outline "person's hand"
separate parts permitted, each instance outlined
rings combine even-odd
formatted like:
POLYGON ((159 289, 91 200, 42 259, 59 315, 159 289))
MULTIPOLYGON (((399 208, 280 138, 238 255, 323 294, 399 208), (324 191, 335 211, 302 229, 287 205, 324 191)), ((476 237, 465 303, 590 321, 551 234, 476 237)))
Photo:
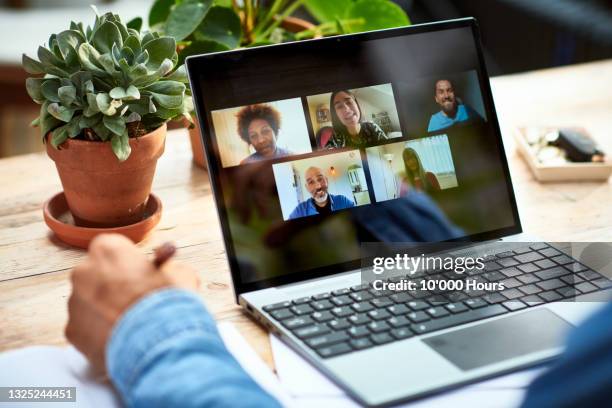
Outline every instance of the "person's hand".
POLYGON ((69 319, 65 331, 66 338, 89 359, 96 370, 105 372, 105 346, 114 324, 128 307, 149 293, 164 287, 173 286, 195 291, 199 285, 197 273, 193 268, 177 262, 167 261, 158 270, 153 264, 130 240, 118 234, 105 234, 97 237, 91 242, 87 259, 73 269, 71 276, 72 292, 68 302, 69 319))

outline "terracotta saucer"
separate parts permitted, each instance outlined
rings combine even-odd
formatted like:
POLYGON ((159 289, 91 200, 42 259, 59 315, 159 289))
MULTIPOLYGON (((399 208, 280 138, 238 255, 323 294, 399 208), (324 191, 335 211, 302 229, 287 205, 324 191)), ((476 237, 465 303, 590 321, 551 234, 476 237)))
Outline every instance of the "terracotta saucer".
POLYGON ((86 249, 93 238, 97 235, 103 233, 119 233, 127 237, 136 243, 142 241, 153 228, 158 224, 161 217, 162 209, 162 204, 159 198, 155 194, 150 194, 145 211, 145 215, 142 221, 125 226, 109 228, 93 228, 76 226, 70 212, 63 192, 57 194, 45 202, 43 209, 44 218, 45 222, 61 241, 74 246, 86 249))

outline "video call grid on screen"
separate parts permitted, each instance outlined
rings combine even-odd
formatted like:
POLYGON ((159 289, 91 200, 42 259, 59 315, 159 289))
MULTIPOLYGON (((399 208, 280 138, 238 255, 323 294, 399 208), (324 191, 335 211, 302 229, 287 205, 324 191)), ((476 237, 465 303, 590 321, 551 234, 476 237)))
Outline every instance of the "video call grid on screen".
MULTIPOLYGON (((438 172, 425 168, 418 179, 432 190, 425 192, 427 202, 433 206, 431 219, 444 215, 449 223, 433 235, 439 240, 509 228, 516 224, 506 182, 497 136, 488 122, 486 102, 482 95, 482 79, 470 27, 452 30, 373 40, 340 48, 322 47, 315 52, 286 55, 282 51, 264 50, 257 57, 244 54, 242 63, 225 72, 221 67, 209 75, 203 71, 201 80, 206 102, 208 123, 212 124, 212 146, 218 158, 221 152, 219 137, 230 137, 241 143, 243 159, 235 158, 231 167, 214 169, 218 175, 235 257, 240 268, 242 280, 252 282, 294 272, 320 269, 354 260, 362 234, 373 241, 389 239, 363 223, 363 219, 400 210, 401 205, 393 205, 401 197, 400 178, 391 175, 399 168, 400 153, 414 140, 438 138, 435 144, 439 156, 421 160, 435 165, 438 172), (303 219, 290 218, 290 206, 308 201, 308 188, 294 183, 287 189, 291 178, 285 176, 282 187, 273 168, 287 168, 291 163, 340 153, 356 146, 338 147, 333 151, 321 144, 317 132, 324 127, 332 127, 332 101, 326 104, 326 97, 309 104, 314 98, 339 90, 352 90, 353 96, 368 88, 378 90, 369 94, 392 94, 393 107, 380 112, 368 110, 372 103, 363 102, 366 119, 395 136, 387 139, 372 139, 371 143, 357 147, 362 165, 351 169, 332 166, 318 169, 327 179, 328 195, 343 196, 353 202, 350 207, 345 200, 342 209, 324 215, 303 213, 303 219), (230 125, 225 132, 218 132, 212 115, 216 112, 260 104, 269 105, 288 100, 301 101, 301 112, 296 103, 291 114, 296 118, 289 126, 305 125, 310 149, 288 149, 290 142, 280 146, 290 154, 239 164, 247 157, 258 152, 230 125), (302 235, 316 238, 326 234, 326 224, 341 224, 347 234, 341 246, 346 256, 337 252, 314 262, 294 262, 313 253, 325 253, 323 245, 309 244, 305 254, 290 241, 300 241, 302 235), (448 96, 449 87, 455 88, 454 102, 464 105, 463 114, 469 118, 442 129, 430 128, 436 111, 423 111, 423 106, 436 106, 440 112, 444 102, 451 103, 453 98, 448 96), (256 201, 249 222, 233 216, 238 193, 256 201), (251 190, 232 191, 243 177, 268 180, 259 186, 251 185, 251 190), (389 156, 393 155, 384 188, 380 188, 380 174, 389 156), (498 204, 498 211, 491 211, 481 205, 484 198, 494 197, 498 204), (292 222, 296 230, 280 245, 274 238, 285 233, 292 222), (440 87, 448 100, 437 102, 437 79, 444 80, 440 87), (479 221, 470 216, 469 211, 479 210, 479 221), (256 63, 267 59, 276 62, 270 66, 256 63), (375 149, 379 149, 378 163, 372 164, 375 149), (342 171, 344 179, 328 181, 332 174, 337 178, 342 171), (254 259, 255 254, 262 254, 263 262, 254 259), (283 199, 289 191, 295 198, 283 199), (245 230, 251 238, 243 239, 245 230), (337 187, 343 194, 333 193, 337 187), (260 211, 262 203, 266 210, 260 211)), ((428 240, 407 230, 405 240, 428 240)), ((370 126, 372 135, 378 133, 374 126, 370 126)), ((254 129, 253 136, 262 139, 254 129)), ((307 140, 301 131, 299 138, 307 140)))

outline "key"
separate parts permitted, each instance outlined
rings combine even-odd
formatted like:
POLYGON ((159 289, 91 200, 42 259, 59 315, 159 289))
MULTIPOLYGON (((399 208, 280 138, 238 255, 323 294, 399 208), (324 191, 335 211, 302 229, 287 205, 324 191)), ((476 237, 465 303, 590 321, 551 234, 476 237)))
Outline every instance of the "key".
POLYGON ((425 310, 431 316, 435 318, 441 317, 449 315, 448 311, 442 307, 437 306, 439 307, 431 307, 425 310))
POLYGON ((574 260, 568 256, 566 255, 561 255, 551 258, 553 261, 561 265, 564 265, 569 264, 574 262, 574 260))
POLYGON ((406 305, 402 304, 398 304, 398 305, 389 306, 387 309, 390 313, 396 316, 405 314, 410 312, 410 310, 406 305))
POLYGON ((334 306, 330 301, 326 300, 319 300, 321 301, 316 301, 311 303, 310 305, 316 310, 320 311, 329 309, 334 307, 334 306))
POLYGON ((374 334, 370 336, 370 339, 376 344, 384 344, 393 341, 393 337, 388 333, 377 333, 379 334, 374 334))
POLYGON ((535 252, 531 252, 519 255, 514 256, 514 259, 521 263, 527 263, 536 261, 540 260, 544 258, 544 256, 539 253, 534 251, 535 252))
POLYGON ((415 311, 419 311, 428 308, 429 306, 426 302, 418 300, 408 301, 407 305, 411 310, 415 311))
POLYGON ((358 302, 366 301, 372 299, 373 297, 371 294, 366 291, 361 291, 359 292, 351 293, 350 296, 353 299, 358 302))
POLYGON ((569 271, 561 266, 560 266, 555 267, 550 269, 546 269, 538 272, 535 272, 535 275, 539 277, 540 279, 545 280, 551 279, 566 275, 570 272, 569 271))
POLYGON ((576 285, 576 289, 577 289, 583 293, 589 293, 598 290, 598 288, 596 286, 589 282, 583 282, 576 285))
POLYGON ((342 306, 347 305, 353 303, 353 300, 348 296, 340 296, 336 297, 332 297, 331 299, 331 302, 337 306, 342 306))
POLYGON ((551 268, 557 265, 552 261, 548 259, 543 259, 535 263, 539 268, 544 269, 551 268))
POLYGON ((376 320, 383 320, 388 318, 392 315, 384 309, 376 309, 378 310, 373 310, 369 312, 368 311, 368 316, 373 319, 376 320))
POLYGON ((287 308, 291 306, 291 302, 289 301, 284 301, 286 302, 282 302, 269 305, 263 307, 263 310, 267 312, 271 312, 271 311, 283 308, 287 308))
POLYGON ((402 327, 395 329, 391 330, 391 335, 397 339, 403 339, 408 338, 413 336, 413 333, 406 327, 402 327))
POLYGON ((407 314, 406 316, 413 322, 418 323, 425 321, 430 320, 430 317, 425 312, 421 311, 415 311, 417 312, 412 312, 407 314))
POLYGON ((351 325, 348 321, 347 319, 335 319, 327 323, 329 327, 336 331, 343 330, 344 330, 348 328, 352 326, 351 325))
POLYGON ((521 275, 516 278, 524 284, 530 284, 539 281, 539 280, 535 275, 529 274, 525 274, 527 275, 521 275))
POLYGON ((501 265, 503 267, 509 267, 514 266, 519 264, 519 262, 518 262, 512 258, 505 258, 497 260, 497 263, 501 265))
POLYGON ((331 297, 330 293, 321 293, 323 294, 314 295, 313 298, 315 300, 320 300, 327 299, 331 297))
POLYGON ((472 309, 475 309, 487 306, 488 304, 487 302, 480 298, 472 298, 474 299, 469 299, 464 301, 465 304, 472 309))
POLYGON ((303 315, 312 313, 314 310, 310 305, 306 304, 300 304, 302 305, 298 305, 291 307, 291 311, 297 315, 303 315))
POLYGON ((464 304, 460 302, 455 302, 457 303, 452 303, 445 305, 445 308, 454 314, 463 312, 469 310, 469 308, 464 304))
POLYGON ((508 267, 510 268, 505 268, 499 271, 503 274, 503 275, 509 278, 512 277, 517 276, 522 274, 523 272, 516 267, 508 267))
POLYGON ((393 327, 396 328, 404 326, 407 326, 412 323, 409 319, 404 316, 395 316, 391 318, 386 321, 393 327))
POLYGON ((514 311, 523 309, 527 307, 523 302, 516 300, 511 300, 513 301, 508 301, 501 304, 505 307, 510 311, 514 311))
POLYGON ((539 296, 547 302, 553 302, 559 300, 563 298, 560 294, 556 292, 551 290, 551 291, 544 292, 539 294, 539 296))
POLYGON ((526 263, 528 264, 518 265, 517 268, 518 269, 525 273, 531 273, 541 269, 536 264, 530 263, 526 263))
POLYGON ((375 321, 370 323, 366 326, 374 333, 378 333, 387 331, 391 328, 390 327, 386 322, 382 321, 375 321))
POLYGON ((298 305, 310 302, 311 298, 309 297, 300 297, 302 298, 295 299, 293 300, 293 304, 298 305))
POLYGON ((530 295, 542 292, 542 290, 536 286, 532 284, 530 285, 525 285, 517 288, 519 289, 519 290, 527 295, 530 295))
POLYGON ((486 307, 437 319, 426 322, 411 325, 411 330, 418 334, 423 334, 438 330, 463 324, 503 314, 509 312, 505 308, 499 305, 494 305, 486 307))
POLYGON ((365 314, 357 314, 353 315, 348 318, 351 323, 355 325, 360 325, 368 323, 371 321, 367 314, 363 313, 365 314))
POLYGON ((367 338, 357 338, 359 339, 354 339, 349 342, 352 347, 357 350, 360 350, 374 346, 373 345, 373 343, 367 338))
POLYGON ((547 258, 553 257, 557 255, 561 254, 559 251, 554 248, 550 247, 538 251, 547 258))
POLYGON ((353 314, 355 312, 350 307, 346 306, 341 306, 343 307, 336 307, 331 310, 333 314, 337 316, 338 317, 345 317, 353 314))
POLYGON ((343 288, 341 289, 335 290, 331 292, 332 294, 333 295, 338 296, 342 295, 346 295, 346 294, 350 293, 350 289, 348 288, 343 288))
POLYGON ((314 325, 308 326, 294 330, 294 334, 301 339, 305 339, 316 336, 328 333, 331 331, 328 327, 322 324, 318 324, 314 325))
POLYGON ((321 357, 326 358, 335 356, 347 353, 352 350, 348 343, 338 343, 328 347, 324 347, 316 349, 317 352, 321 357))
POLYGON ((286 308, 282 309, 275 310, 270 313, 272 317, 273 317, 278 320, 281 320, 286 319, 290 317, 293 317, 293 313, 290 309, 286 308))
POLYGON ((314 323, 314 322, 310 317, 306 316, 299 316, 301 317, 296 317, 288 319, 282 321, 282 325, 286 327, 290 330, 292 330, 305 326, 309 325, 314 323))
POLYGON ((359 303, 355 303, 350 306, 357 312, 363 313, 366 312, 373 310, 375 308, 368 302, 363 302, 359 303))
POLYGON ((389 306, 394 304, 394 303, 389 297, 383 296, 384 297, 377 298, 370 301, 370 303, 376 307, 377 308, 381 308, 389 306))
POLYGON ((363 326, 357 326, 351 327, 348 331, 349 335, 352 337, 357 338, 366 336, 370 334, 370 332, 366 326, 362 325, 363 326))
POLYGON ((547 291, 556 289, 567 285, 559 279, 550 279, 552 280, 548 280, 536 283, 537 286, 547 291))
POLYGON ((334 316, 328 311, 323 311, 319 312, 315 312, 311 315, 313 319, 317 321, 318 322, 326 322, 334 319, 334 316))

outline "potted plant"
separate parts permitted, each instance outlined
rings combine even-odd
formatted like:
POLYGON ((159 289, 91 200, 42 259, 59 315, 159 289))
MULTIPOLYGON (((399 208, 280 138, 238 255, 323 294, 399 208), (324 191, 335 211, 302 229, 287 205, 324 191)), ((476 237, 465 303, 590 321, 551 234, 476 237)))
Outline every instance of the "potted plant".
MULTIPOLYGON (((226 50, 327 36, 409 25, 409 18, 401 8, 389 0, 274 0, 264 3, 259 0, 245 0, 241 2, 226 0, 155 0, 149 12, 148 23, 152 30, 172 37, 176 40, 180 64, 187 56, 226 50), (303 5, 319 24, 317 25, 292 16, 303 5)), ((194 121, 190 121, 190 136, 194 160, 199 166, 206 167, 201 137, 197 128, 193 126, 194 121)))
POLYGON ((38 47, 38 61, 23 54, 23 67, 29 73, 36 76, 26 79, 27 90, 33 101, 41 105, 40 115, 32 124, 39 127, 48 154, 55 163, 60 177, 68 206, 78 226, 107 228, 132 224, 141 220, 149 197, 157 160, 164 150, 167 121, 188 115, 192 108, 185 72, 182 66, 177 68, 178 56, 174 38, 153 32, 141 32, 138 19, 124 25, 118 16, 110 13, 101 16, 96 13, 95 23, 91 28, 72 22, 69 29, 50 36, 47 46, 38 47))

